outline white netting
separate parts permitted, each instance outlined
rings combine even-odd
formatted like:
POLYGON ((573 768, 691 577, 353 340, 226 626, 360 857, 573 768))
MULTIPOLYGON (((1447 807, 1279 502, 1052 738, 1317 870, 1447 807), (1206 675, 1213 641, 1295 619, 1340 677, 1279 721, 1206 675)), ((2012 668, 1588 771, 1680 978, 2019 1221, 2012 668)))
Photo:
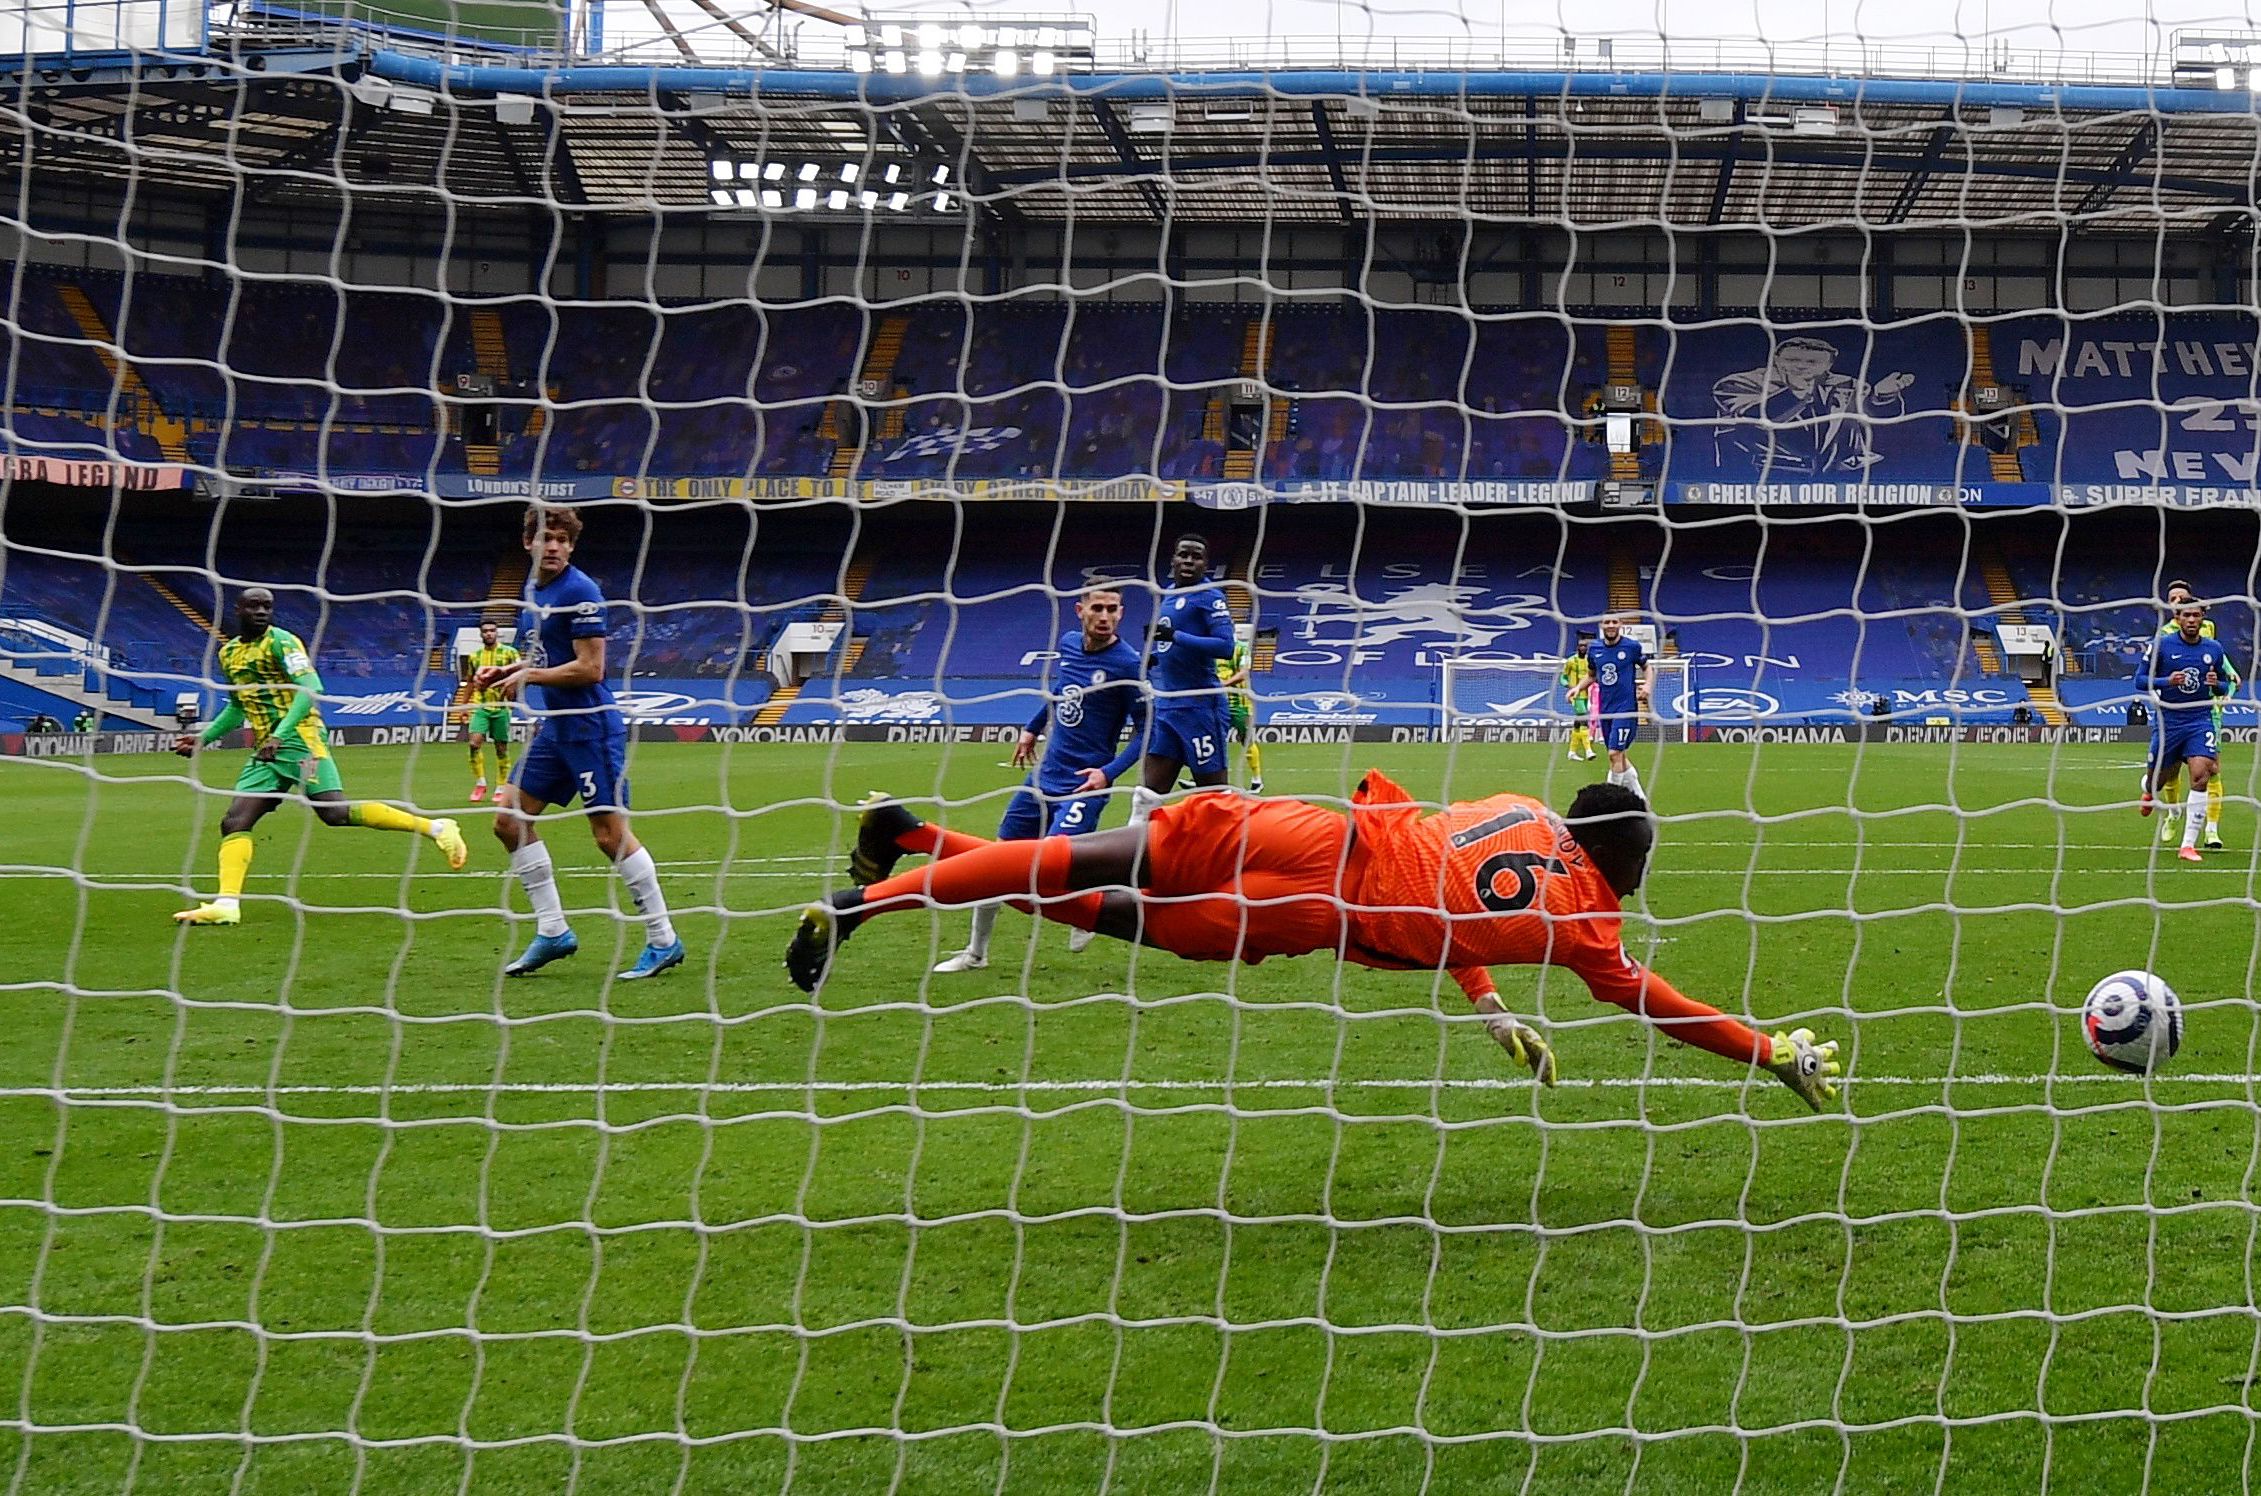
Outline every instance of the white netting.
MULTIPOLYGON (((1461 730, 1507 727, 1537 727, 1557 740, 1599 718, 1599 705, 1589 709, 1584 691, 1574 694, 1563 685, 1560 661, 1498 661, 1449 658, 1440 667, 1440 719, 1445 728, 1461 730)), ((1689 742, 1700 719, 1701 706, 1689 660, 1676 658, 1649 660, 1646 668, 1654 675, 1649 700, 1636 712, 1638 728, 1649 730, 1649 736, 1689 742)))
MULTIPOLYGON (((10 74, 5 541, 0 566, 0 1456, 10 1490, 932 1490, 2243 1489, 2251 1427, 2256 912, 2250 686, 2224 702, 2225 848, 2190 867, 2134 809, 2160 595, 2189 580, 2241 676, 2254 677, 2253 117, 2237 50, 2089 67, 2016 54, 1977 80, 1897 50, 1751 76, 1572 39, 1547 72, 1454 55, 1454 71, 1165 75, 1043 22, 953 19, 930 79, 871 22, 865 72, 775 66, 855 49, 664 7, 601 69, 602 14, 489 7, 426 20, 232 11, 206 53, 49 56, 10 74), (953 833, 1127 820, 1134 764, 1102 799, 1017 804, 1023 728, 1050 745, 1158 657, 1152 625, 1189 531, 1247 665, 1247 761, 1226 715, 1175 742, 1272 794, 1339 808, 1374 766, 1430 806, 1524 791, 1559 809, 1605 768, 1565 762, 1561 656, 1605 616, 1631 618, 1658 671, 1634 764, 1661 817, 1652 877, 1624 912, 1628 954, 1729 1016, 1837 1040, 1853 1080, 1817 1119, 1763 1069, 1693 1048, 1683 1012, 1600 1003, 1564 968, 1497 967, 1503 1007, 1545 1030, 1564 1076, 1541 1092, 1445 975, 1328 957, 1205 964, 1000 913, 982 960, 958 963, 967 911, 901 913, 864 927, 813 998, 778 969, 803 904, 847 882, 863 796, 885 790, 953 833), (536 934, 465 735, 524 740, 528 717, 477 719, 464 664, 484 620, 517 638, 532 495, 581 509, 576 561, 608 600, 605 667, 629 724, 635 817, 688 958, 655 980, 621 980, 657 927, 574 815, 543 827, 578 954, 520 982, 500 974, 536 934), (166 751, 223 709, 224 643, 252 586, 308 649, 344 790, 371 810, 330 828, 293 801, 255 825, 238 926, 176 929, 171 914, 222 892, 244 748, 166 751), (2188 1008, 2188 1047, 2148 1080, 2097 1066, 2073 1014, 2098 977, 2152 968, 2188 1008), (1099 582, 1119 589, 1129 665, 1084 678, 1074 604, 1099 582), (711 42, 768 61, 732 75, 650 66, 711 42), (449 866, 402 812, 461 821, 470 862, 449 866)), ((1553 877, 1537 854, 1484 873, 1493 908, 1553 877)))

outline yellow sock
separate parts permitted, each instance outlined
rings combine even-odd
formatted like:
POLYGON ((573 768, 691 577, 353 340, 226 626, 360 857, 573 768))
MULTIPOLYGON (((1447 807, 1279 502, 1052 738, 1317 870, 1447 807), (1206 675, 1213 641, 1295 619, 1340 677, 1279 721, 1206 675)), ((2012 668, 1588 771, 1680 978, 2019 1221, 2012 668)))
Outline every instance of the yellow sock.
POLYGON ((475 780, 481 782, 486 781, 483 745, 473 744, 469 748, 469 757, 475 780))
POLYGON ((2178 806, 2183 800, 2183 782, 2179 770, 2176 775, 2160 787, 2159 799, 2163 805, 2170 807, 2178 806))
POLYGON ((2218 778, 2208 784, 2207 795, 2206 823, 2210 831, 2219 827, 2224 799, 2221 782, 2218 778))
POLYGON ((239 832, 223 836, 218 855, 219 875, 219 899, 235 900, 241 895, 255 851, 255 843, 251 832, 239 832))
POLYGON ((1261 751, 1251 729, 1246 748, 1246 755, 1249 773, 1253 781, 1262 779, 1261 751))
POLYGON ((427 819, 378 802, 356 802, 349 811, 352 824, 368 828, 411 832, 421 835, 429 835, 432 823, 427 819))
POLYGON ((1587 750, 1587 731, 1582 725, 1571 729, 1569 744, 1569 751, 1576 754, 1583 755, 1587 750))
POLYGON ((499 784, 508 781, 511 770, 511 750, 507 739, 493 743, 493 751, 498 768, 497 778, 494 782, 499 784))

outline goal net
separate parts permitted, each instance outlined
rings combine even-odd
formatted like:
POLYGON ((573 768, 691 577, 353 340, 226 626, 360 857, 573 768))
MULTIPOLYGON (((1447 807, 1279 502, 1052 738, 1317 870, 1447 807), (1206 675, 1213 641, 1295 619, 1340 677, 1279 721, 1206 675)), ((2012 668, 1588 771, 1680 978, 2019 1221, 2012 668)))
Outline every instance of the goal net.
POLYGON ((2261 1338, 2252 1310, 2256 904, 2253 43, 2077 58, 1965 40, 1739 49, 1568 34, 1140 43, 1113 17, 833 16, 810 6, 260 6, 29 22, 8 72, 0 555, 0 1489, 44 1491, 956 1491, 2220 1490, 2249 1466, 2261 1338), (1566 761, 1558 657, 1607 615, 1636 620, 1658 676, 1633 759, 1657 821, 1645 880, 1608 898, 1524 806, 1450 821, 1452 882, 1233 895, 1223 947, 1320 928, 1320 952, 1239 962, 1174 955, 1184 900, 1148 899, 1148 946, 1027 914, 1103 919, 1054 859, 869 918, 810 993, 783 966, 806 907, 883 863, 932 881, 997 835, 1101 828, 1076 857, 1119 856, 1135 785, 1217 775, 1316 807, 1264 856, 1383 877, 1385 826, 1346 849, 1330 813, 1393 782, 1425 808, 1522 793, 1562 812, 1607 766, 1566 761), (2178 579, 2211 605, 2220 820, 2137 816, 2164 593, 2178 579), (1571 965, 1494 965, 1500 1007, 1551 1043, 1560 1084, 1540 1088, 1453 980, 1426 899, 1478 943, 1574 882, 1582 904, 1532 945, 1571 965), (2094 1061, 2078 1013, 2093 984, 2150 969, 2181 994, 2183 1051, 2149 1077, 2094 1061), (1794 1029, 1834 1042, 1849 1078, 1816 1115, 1758 1059, 1794 1029), (521 525, 533 500, 578 509, 569 578, 521 525), (481 672, 485 624, 541 674, 518 695, 481 672), (1149 743, 1108 716, 1144 683, 1169 695, 1149 743), (927 823, 860 849, 875 792, 927 823), (494 797, 509 782, 547 805, 536 844, 494 797))

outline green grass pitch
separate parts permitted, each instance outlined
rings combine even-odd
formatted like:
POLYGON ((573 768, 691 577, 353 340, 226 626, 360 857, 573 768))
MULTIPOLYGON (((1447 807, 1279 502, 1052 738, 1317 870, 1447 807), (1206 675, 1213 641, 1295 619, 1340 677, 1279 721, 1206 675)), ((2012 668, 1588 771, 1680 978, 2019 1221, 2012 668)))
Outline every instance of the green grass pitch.
MULTIPOLYGON (((795 906, 841 876, 842 802, 875 788, 973 798, 1006 784, 999 747, 638 748, 636 795, 693 957, 660 983, 612 983, 641 940, 577 823, 550 830, 584 952, 530 982, 503 984, 497 965, 528 934, 481 814, 464 875, 414 838, 320 827, 294 805, 267 820, 240 930, 176 932, 167 914, 210 886, 220 796, 192 792, 174 759, 0 763, 0 1488, 31 1492, 527 1492, 1610 1491, 2236 1488, 2248 1461, 2261 1339, 2252 1311, 2256 881, 2250 778, 2226 827, 2234 850, 2185 869, 2130 811, 2132 747, 1668 747, 1642 763, 1669 823, 1629 943, 1693 996, 1840 1037, 1855 1077, 1844 1114, 1809 1118, 1781 1088, 1665 1042, 1570 982, 1504 971, 1503 992, 1550 1020, 1570 1085, 1544 1096, 1518 1084, 1447 982, 1303 961, 1202 968, 1106 942, 1071 958, 1061 931, 1006 914, 989 971, 928 979, 964 918, 901 916, 860 933, 820 1001, 806 1004, 778 969, 795 906), (2191 1006, 2184 1053, 2162 1083, 2106 1077, 2082 1049, 2070 1011, 2097 976, 2155 960, 2191 1006)), ((1372 761, 1427 796, 1541 788, 1559 805, 1587 774, 1533 748, 1299 747, 1271 751, 1270 789, 1339 794, 1372 761)), ((448 807, 467 789, 460 749, 342 750, 348 790, 448 807)), ((216 791, 236 759, 214 754, 195 771, 216 791)), ((986 831, 998 800, 954 813, 986 831)))

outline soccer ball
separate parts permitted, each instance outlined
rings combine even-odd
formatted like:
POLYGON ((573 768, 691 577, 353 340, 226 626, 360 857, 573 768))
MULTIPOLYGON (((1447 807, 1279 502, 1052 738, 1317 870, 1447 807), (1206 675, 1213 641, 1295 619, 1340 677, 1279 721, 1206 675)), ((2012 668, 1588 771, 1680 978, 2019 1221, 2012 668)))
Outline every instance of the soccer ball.
POLYGON ((2091 1052, 2104 1064, 2125 1071, 2144 1075, 2161 1067, 2177 1053, 2182 1035, 2182 1013, 2179 999, 2163 980, 2146 971, 2121 971, 2103 979, 2088 993, 2083 1012, 2083 1031, 2091 1052))

